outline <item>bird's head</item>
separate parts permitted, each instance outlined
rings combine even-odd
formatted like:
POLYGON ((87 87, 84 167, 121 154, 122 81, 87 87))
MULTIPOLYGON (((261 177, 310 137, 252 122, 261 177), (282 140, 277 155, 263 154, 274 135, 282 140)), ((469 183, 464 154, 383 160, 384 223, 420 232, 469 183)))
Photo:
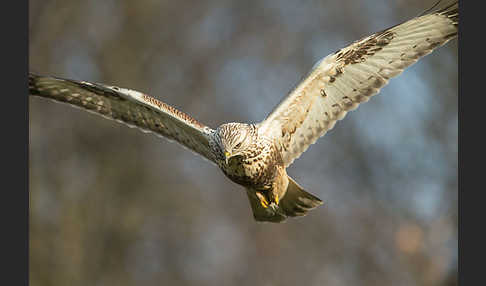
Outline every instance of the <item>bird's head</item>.
POLYGON ((227 165, 230 159, 239 156, 244 156, 244 152, 250 147, 255 130, 253 126, 249 124, 239 123, 227 123, 218 127, 216 131, 218 136, 218 144, 220 148, 221 152, 222 160, 226 161, 227 165))

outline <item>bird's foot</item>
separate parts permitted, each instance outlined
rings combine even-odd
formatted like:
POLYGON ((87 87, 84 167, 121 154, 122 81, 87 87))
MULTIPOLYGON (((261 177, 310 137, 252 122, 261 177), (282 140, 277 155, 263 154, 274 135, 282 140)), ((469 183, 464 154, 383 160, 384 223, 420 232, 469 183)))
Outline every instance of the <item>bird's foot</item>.
POLYGON ((260 201, 261 205, 265 208, 272 207, 273 209, 276 207, 278 207, 279 201, 279 197, 277 194, 273 195, 269 193, 263 194, 265 193, 259 192, 256 193, 260 201))
POLYGON ((267 200, 265 200, 267 199, 263 197, 260 201, 261 205, 265 208, 268 208, 269 204, 267 200))
POLYGON ((264 195, 260 192, 256 192, 256 194, 260 201, 260 203, 264 208, 268 208, 270 204, 264 195))

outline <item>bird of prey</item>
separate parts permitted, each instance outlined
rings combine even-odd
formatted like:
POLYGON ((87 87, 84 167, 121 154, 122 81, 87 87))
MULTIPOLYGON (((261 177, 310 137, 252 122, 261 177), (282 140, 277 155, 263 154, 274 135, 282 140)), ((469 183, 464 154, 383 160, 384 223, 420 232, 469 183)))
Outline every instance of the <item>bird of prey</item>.
POLYGON ((323 203, 320 199, 306 191, 286 174, 286 168, 312 144, 329 130, 350 111, 376 94, 388 81, 421 58, 458 35, 458 3, 454 2, 441 9, 430 9, 421 15, 357 41, 320 60, 305 77, 264 120, 256 124, 236 123, 227 123, 213 129, 197 121, 190 116, 160 101, 141 92, 115 86, 36 75, 29 72, 29 94, 65 103, 141 129, 174 140, 217 165, 229 179, 245 188, 256 221, 281 222, 288 217, 304 216, 311 210, 323 203))

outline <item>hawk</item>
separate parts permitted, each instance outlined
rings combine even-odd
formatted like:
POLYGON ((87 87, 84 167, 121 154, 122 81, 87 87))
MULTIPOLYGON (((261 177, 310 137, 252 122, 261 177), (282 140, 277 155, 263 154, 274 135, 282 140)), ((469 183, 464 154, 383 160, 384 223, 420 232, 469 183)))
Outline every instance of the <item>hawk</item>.
POLYGON ((329 130, 350 111, 367 101, 394 77, 421 58, 458 35, 458 3, 454 2, 441 9, 429 11, 412 19, 359 40, 318 61, 308 74, 263 121, 255 124, 237 123, 227 123, 213 129, 199 122, 190 116, 156 99, 138 91, 102 84, 29 74, 29 94, 69 104, 140 129, 147 132, 152 132, 179 143, 217 165, 229 179, 245 188, 256 221, 281 222, 288 217, 303 216, 324 202, 306 191, 286 174, 286 168, 312 144, 329 130))

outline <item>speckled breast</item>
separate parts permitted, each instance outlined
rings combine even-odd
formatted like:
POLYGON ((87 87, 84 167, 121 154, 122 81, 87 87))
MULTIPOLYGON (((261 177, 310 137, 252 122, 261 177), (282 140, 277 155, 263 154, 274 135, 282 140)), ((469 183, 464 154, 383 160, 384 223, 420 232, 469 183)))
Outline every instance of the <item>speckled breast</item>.
POLYGON ((280 161, 281 164, 281 157, 276 153, 274 148, 264 148, 264 150, 258 154, 246 157, 240 156, 230 159, 228 165, 224 164, 220 166, 226 176, 234 182, 238 184, 256 189, 269 189, 272 185, 274 179, 277 174, 277 166, 280 161))

